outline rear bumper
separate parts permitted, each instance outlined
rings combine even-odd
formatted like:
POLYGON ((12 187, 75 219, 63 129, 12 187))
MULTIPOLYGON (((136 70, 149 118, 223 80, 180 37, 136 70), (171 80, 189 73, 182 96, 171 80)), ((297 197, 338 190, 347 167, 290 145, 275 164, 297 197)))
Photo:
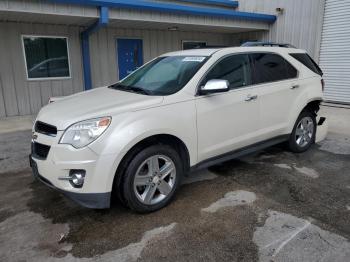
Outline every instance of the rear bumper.
POLYGON ((36 162, 33 159, 31 155, 30 154, 29 159, 30 165, 32 169, 32 173, 35 179, 40 181, 49 187, 54 189, 62 193, 67 197, 80 205, 84 207, 95 209, 105 209, 110 207, 111 194, 110 192, 104 193, 79 193, 67 191, 60 189, 53 185, 53 183, 46 178, 40 175, 36 162))
POLYGON ((317 117, 317 124, 316 137, 315 142, 317 143, 322 141, 326 138, 328 131, 328 122, 326 118, 324 117, 319 117, 321 116, 317 117))

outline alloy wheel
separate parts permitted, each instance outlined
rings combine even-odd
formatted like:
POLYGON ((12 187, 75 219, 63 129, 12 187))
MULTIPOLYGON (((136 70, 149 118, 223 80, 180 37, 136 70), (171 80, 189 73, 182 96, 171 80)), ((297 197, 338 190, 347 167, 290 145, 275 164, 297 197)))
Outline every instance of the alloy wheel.
POLYGON ((134 179, 134 192, 139 201, 144 204, 149 205, 154 205, 159 203, 167 197, 172 191, 175 185, 176 179, 176 168, 174 162, 168 157, 164 155, 155 155, 146 159, 139 167, 136 172, 134 179))
POLYGON ((299 122, 296 128, 295 135, 295 140, 298 146, 303 147, 307 146, 311 141, 314 134, 314 123, 311 117, 307 116, 307 117, 302 118, 299 122))

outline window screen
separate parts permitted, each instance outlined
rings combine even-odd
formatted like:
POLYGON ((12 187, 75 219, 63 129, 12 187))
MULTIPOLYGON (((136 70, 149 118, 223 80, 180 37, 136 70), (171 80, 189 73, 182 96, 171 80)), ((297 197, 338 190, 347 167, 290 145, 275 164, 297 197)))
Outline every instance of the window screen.
POLYGON ((311 70, 317 74, 321 75, 322 77, 323 73, 322 71, 319 67, 315 61, 306 53, 291 53, 290 55, 294 58, 296 59, 307 67, 311 70))
POLYGON ((252 61, 254 66, 254 84, 264 83, 284 80, 294 78, 297 76, 297 70, 291 65, 283 58, 277 54, 261 53, 257 53, 255 54, 251 54, 252 61))
POLYGON ((248 55, 234 55, 224 58, 213 67, 206 76, 202 84, 203 86, 208 81, 213 79, 217 79, 228 80, 230 89, 238 88, 244 86, 251 85, 250 70, 250 64, 248 55))
POLYGON ((27 74, 29 79, 45 78, 70 77, 70 73, 68 57, 67 39, 65 38, 33 37, 35 36, 24 36, 23 40, 26 62, 27 74))

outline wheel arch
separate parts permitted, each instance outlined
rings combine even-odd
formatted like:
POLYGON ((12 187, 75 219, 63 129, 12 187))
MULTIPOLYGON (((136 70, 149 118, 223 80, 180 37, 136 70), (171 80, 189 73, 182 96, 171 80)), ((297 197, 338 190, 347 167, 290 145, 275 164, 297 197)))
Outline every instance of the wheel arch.
POLYGON ((181 159, 184 164, 183 169, 185 175, 190 169, 190 153, 187 146, 181 139, 174 135, 163 133, 165 134, 158 134, 149 136, 139 141, 133 145, 131 147, 125 154, 122 158, 117 168, 114 176, 113 183, 112 193, 117 194, 120 199, 122 198, 122 194, 120 186, 122 181, 123 174, 128 164, 134 156, 138 153, 143 149, 149 146, 156 144, 161 144, 168 145, 174 148, 178 152, 181 159))
POLYGON ((316 114, 317 114, 317 113, 320 109, 320 105, 322 101, 321 99, 315 99, 317 100, 313 100, 307 103, 307 105, 302 109, 300 113, 306 109, 308 109, 312 112, 316 114))
POLYGON ((316 117, 318 110, 319 112, 321 102, 323 101, 322 98, 315 98, 306 102, 306 104, 304 104, 295 110, 289 126, 289 130, 292 130, 296 121, 301 113, 302 112, 307 109, 314 113, 316 117))

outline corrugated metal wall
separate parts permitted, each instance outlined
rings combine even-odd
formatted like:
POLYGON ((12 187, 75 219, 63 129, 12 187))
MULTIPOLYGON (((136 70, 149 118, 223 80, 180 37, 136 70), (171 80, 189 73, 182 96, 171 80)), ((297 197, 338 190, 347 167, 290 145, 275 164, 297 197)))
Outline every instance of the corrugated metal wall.
POLYGON ((319 60, 320 46, 325 0, 271 0, 267 1, 255 0, 245 0, 243 1, 239 1, 239 11, 259 12, 273 14, 277 14, 276 8, 283 8, 284 10, 283 14, 278 14, 276 23, 272 24, 269 31, 265 32, 253 32, 234 35, 235 38, 242 42, 249 40, 259 40, 289 43, 307 51, 317 62, 319 60))
POLYGON ((127 29, 119 29, 109 28, 100 30, 98 33, 92 35, 90 39, 91 60, 92 68, 92 81, 94 87, 103 86, 118 81, 118 76, 117 53, 116 42, 117 38, 135 38, 143 40, 143 49, 144 63, 159 55, 167 52, 182 49, 182 41, 205 41, 210 45, 232 45, 232 40, 229 34, 202 33, 200 32, 185 32, 173 31, 149 30, 127 29))
POLYGON ((0 10, 13 11, 19 11, 37 14, 46 14, 44 13, 52 14, 65 15, 87 17, 99 17, 98 9, 95 7, 86 5, 84 6, 80 5, 62 4, 58 4, 50 1, 44 0, 0 0, 0 10))
POLYGON ((350 103, 350 1, 328 0, 326 2, 325 13, 322 37, 320 60, 320 66, 324 72, 325 86, 325 99, 331 101, 345 103, 350 103))
POLYGON ((72 94, 83 90, 82 64, 79 34, 79 28, 70 26, 60 26, 33 24, 17 23, 4 23, 0 22, 0 113, 0 117, 9 116, 33 114, 37 113, 42 106, 47 103, 50 96, 59 96, 72 94), (21 39, 21 34, 48 35, 55 35, 68 37, 71 72, 72 76, 70 79, 62 80, 54 80, 28 81, 26 77, 24 57, 21 39))

